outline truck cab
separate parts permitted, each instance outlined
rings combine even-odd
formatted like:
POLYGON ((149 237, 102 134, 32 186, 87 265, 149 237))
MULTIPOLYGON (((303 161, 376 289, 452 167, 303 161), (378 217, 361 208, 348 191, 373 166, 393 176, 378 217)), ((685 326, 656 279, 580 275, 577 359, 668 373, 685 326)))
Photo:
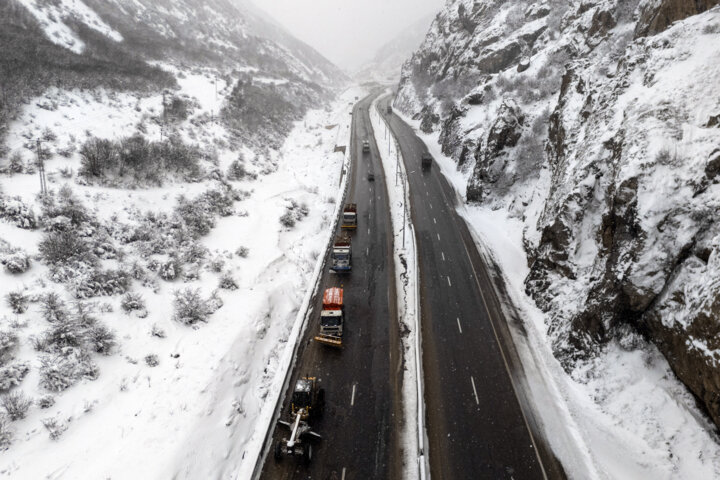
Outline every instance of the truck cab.
POLYGON ((425 154, 424 152, 421 158, 421 165, 423 170, 428 170, 431 168, 433 160, 431 155, 430 154, 426 152, 425 154))
POLYGON ((335 337, 342 337, 343 331, 344 316, 342 310, 323 310, 321 314, 320 330, 320 334, 335 337))
POLYGON ((343 288, 333 287, 325 290, 323 297, 323 301, 318 335, 314 337, 317 342, 334 347, 342 347, 342 341, 344 326, 343 288))
POLYGON ((339 273, 346 272, 350 272, 352 268, 352 259, 351 238, 347 232, 343 232, 340 236, 337 237, 333 245, 331 260, 332 264, 330 268, 334 271, 339 273))
POLYGON ((369 153, 370 151, 370 143, 368 140, 364 140, 362 143, 362 149, 363 153, 369 153))
POLYGON ((346 229, 357 229, 357 209, 356 204, 351 203, 344 206, 342 217, 341 228, 346 229))

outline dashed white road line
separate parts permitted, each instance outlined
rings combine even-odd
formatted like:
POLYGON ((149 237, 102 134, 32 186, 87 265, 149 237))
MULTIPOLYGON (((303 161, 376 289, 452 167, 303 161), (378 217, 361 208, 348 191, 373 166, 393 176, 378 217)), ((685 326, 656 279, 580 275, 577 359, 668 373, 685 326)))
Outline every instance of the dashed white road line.
POLYGON ((345 480, 346 470, 345 466, 344 468, 343 466, 341 480, 345 480))
POLYGON ((367 247, 366 250, 366 256, 369 256, 369 247, 367 247))
POLYGON ((476 404, 479 405, 479 400, 473 376, 471 376, 471 381, 474 394, 476 400, 476 404))
POLYGON ((443 261, 447 260, 445 258, 444 252, 441 252, 442 257, 443 261))
POLYGON ((437 233, 437 237, 440 242, 440 237, 439 233, 437 233))
POLYGON ((351 398, 351 406, 354 406, 355 395, 356 393, 356 388, 357 384, 353 384, 353 386, 351 398))
POLYGON ((460 335, 461 333, 462 335, 462 329, 461 324, 458 316, 457 319, 457 323, 460 335))
POLYGON ((433 221, 436 225, 437 224, 436 220, 433 216, 433 221))
POLYGON ((368 230, 368 235, 370 235, 371 231, 369 227, 368 230))
POLYGON ((452 286, 451 281, 449 276, 446 277, 448 282, 449 286, 452 286))
POLYGON ((430 209, 433 209, 432 204, 430 203, 427 204, 430 206, 430 209))

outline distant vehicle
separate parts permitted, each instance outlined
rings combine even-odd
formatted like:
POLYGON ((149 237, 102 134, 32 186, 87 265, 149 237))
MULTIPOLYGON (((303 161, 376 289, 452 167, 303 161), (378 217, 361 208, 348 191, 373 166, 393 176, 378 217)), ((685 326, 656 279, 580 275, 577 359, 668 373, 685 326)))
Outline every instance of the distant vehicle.
POLYGON ((374 182, 373 181, 375 180, 374 173, 372 172, 368 172, 367 177, 368 181, 374 182))
POLYGON ((432 156, 428 153, 424 153, 422 156, 421 161, 421 165, 423 170, 428 170, 431 168, 433 161, 432 156))
POLYGON ((338 273, 350 272, 352 268, 352 258, 351 239, 347 232, 343 232, 342 234, 336 237, 333 247, 331 258, 332 264, 330 269, 338 273))
POLYGON ((394 112, 393 111, 392 105, 388 104, 387 109, 387 114, 390 115, 394 112))
POLYGON ((342 219, 341 228, 346 229, 357 229, 357 208, 355 203, 349 203, 344 206, 342 219))
POLYGON ((291 402, 291 411, 294 421, 290 422, 281 420, 277 423, 289 429, 290 437, 279 441, 275 444, 274 453, 275 461, 280 462, 284 455, 300 457, 306 465, 312 461, 312 447, 310 442, 323 439, 320 435, 313 431, 307 421, 311 418, 317 418, 321 416, 324 408, 324 400, 325 394, 324 389, 318 387, 317 377, 302 377, 296 383, 291 402))
POLYGON ((363 153, 369 153, 370 151, 370 143, 368 140, 364 140, 362 144, 362 149, 363 153))
POLYGON ((342 347, 342 341, 344 321, 343 289, 335 287, 324 290, 323 303, 320 319, 320 325, 319 334, 314 337, 315 341, 329 346, 338 347, 342 347))

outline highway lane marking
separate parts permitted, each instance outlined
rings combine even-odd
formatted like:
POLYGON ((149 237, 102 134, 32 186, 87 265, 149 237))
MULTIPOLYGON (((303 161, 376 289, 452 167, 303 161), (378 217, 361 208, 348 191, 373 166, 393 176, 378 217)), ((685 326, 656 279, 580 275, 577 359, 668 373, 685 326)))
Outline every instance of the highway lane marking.
POLYGON ((452 286, 451 281, 449 276, 446 277, 448 282, 449 286, 452 286))
POLYGON ((344 466, 342 472, 341 480, 345 480, 346 470, 346 469, 344 466))
POLYGON ((440 241, 440 236, 438 232, 437 235, 438 241, 440 241))
POLYGON ((371 231, 370 228, 368 228, 368 234, 369 236, 371 231))
POLYGON ((369 256, 369 247, 367 247, 366 250, 366 256, 369 256))
POLYGON ((461 333, 462 335, 462 329, 461 324, 458 316, 457 319, 457 323, 460 335, 461 333))
POLYGON ((441 252, 442 257, 443 261, 447 260, 445 258, 444 252, 441 252))
POLYGON ((353 384, 353 386, 351 398, 351 406, 354 406, 355 395, 356 393, 356 388, 357 384, 353 384))
POLYGON ((437 224, 435 217, 433 217, 434 224, 437 224))
POLYGON ((428 205, 429 203, 430 209, 433 209, 432 205, 429 201, 428 205))
POLYGON ((479 405, 479 399, 477 393, 476 387, 473 376, 471 376, 471 381, 474 393, 475 398, 476 400, 476 404, 479 405))

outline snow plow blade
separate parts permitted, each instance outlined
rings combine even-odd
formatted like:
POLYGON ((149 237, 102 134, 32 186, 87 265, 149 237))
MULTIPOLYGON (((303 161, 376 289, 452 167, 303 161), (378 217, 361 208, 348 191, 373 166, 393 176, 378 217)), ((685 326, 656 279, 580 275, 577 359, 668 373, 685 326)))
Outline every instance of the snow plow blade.
POLYGON ((342 338, 338 337, 326 335, 318 335, 314 337, 315 342, 316 341, 323 344, 334 347, 342 347, 342 338))
POLYGON ((340 226, 342 227, 340 228, 345 229, 356 229, 357 227, 357 225, 344 225, 344 224, 340 226))

